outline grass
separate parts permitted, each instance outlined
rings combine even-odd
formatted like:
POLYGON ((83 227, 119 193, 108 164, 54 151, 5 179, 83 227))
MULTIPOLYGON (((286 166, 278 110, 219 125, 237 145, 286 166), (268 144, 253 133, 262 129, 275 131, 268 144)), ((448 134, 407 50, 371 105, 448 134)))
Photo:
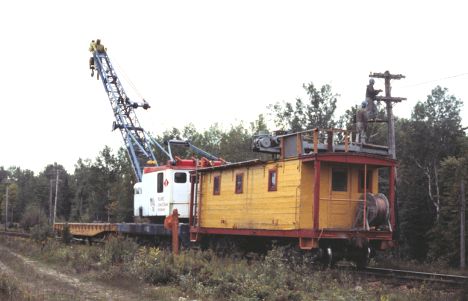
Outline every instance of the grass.
MULTIPOLYGON (((21 239, 6 238, 0 239, 0 243, 21 253, 51 264, 69 272, 80 274, 116 287, 122 287, 123 283, 139 283, 127 289, 141 290, 143 287, 146 295, 156 300, 192 300, 332 300, 462 300, 464 292, 452 292, 436 290, 423 285, 416 287, 394 287, 378 281, 371 282, 358 279, 350 272, 335 270, 322 270, 310 262, 307 257, 298 256, 281 247, 275 247, 265 255, 253 260, 235 257, 219 257, 211 250, 203 251, 193 250, 183 251, 176 257, 167 251, 152 247, 138 245, 132 240, 114 236, 103 245, 88 246, 72 244, 68 245, 49 239, 44 245, 21 239)), ((10 286, 6 283, 1 291, 8 295, 15 292, 14 283, 10 286)))

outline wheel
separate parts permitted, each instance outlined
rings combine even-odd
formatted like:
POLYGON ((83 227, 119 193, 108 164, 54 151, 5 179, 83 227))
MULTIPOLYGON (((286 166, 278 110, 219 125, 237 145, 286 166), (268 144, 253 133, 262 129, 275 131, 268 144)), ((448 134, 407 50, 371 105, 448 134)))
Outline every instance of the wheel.
POLYGON ((364 248, 360 249, 355 258, 355 263, 358 270, 362 270, 366 268, 369 263, 371 250, 370 248, 364 248))
POLYGON ((321 263, 322 263, 324 268, 328 269, 329 268, 333 268, 335 265, 337 260, 336 259, 333 253, 333 251, 331 247, 325 247, 327 248, 322 248, 322 250, 321 263))

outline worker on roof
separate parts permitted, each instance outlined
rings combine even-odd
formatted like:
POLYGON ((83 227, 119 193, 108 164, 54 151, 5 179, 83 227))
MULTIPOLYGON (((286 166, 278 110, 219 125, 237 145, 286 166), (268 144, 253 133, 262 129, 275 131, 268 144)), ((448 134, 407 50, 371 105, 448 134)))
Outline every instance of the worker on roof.
POLYGON ((379 89, 375 91, 374 86, 375 81, 372 77, 369 81, 369 85, 367 85, 366 94, 367 109, 370 120, 376 118, 377 112, 376 104, 373 102, 376 100, 376 96, 383 91, 379 89))
POLYGON ((356 132, 357 130, 356 139, 356 143, 365 143, 367 138, 366 136, 368 120, 368 114, 367 105, 368 105, 367 101, 363 101, 361 104, 361 108, 357 110, 356 117, 356 132))

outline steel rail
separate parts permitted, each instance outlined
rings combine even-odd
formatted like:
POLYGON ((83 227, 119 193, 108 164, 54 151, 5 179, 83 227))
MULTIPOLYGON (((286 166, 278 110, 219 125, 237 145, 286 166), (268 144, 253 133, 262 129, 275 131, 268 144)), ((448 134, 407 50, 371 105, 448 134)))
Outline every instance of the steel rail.
POLYGON ((440 283, 462 285, 468 285, 468 276, 457 275, 437 273, 424 272, 404 270, 384 268, 367 267, 359 272, 369 275, 383 277, 389 277, 399 279, 413 280, 420 281, 436 282, 440 283))
POLYGON ((0 231, 0 235, 9 236, 22 237, 29 238, 32 236, 28 233, 20 232, 4 231, 0 231))

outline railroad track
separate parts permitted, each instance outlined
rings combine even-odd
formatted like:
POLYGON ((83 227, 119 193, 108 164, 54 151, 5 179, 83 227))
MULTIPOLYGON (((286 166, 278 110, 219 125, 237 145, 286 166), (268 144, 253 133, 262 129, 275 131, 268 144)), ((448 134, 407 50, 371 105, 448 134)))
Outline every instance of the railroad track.
POLYGON ((359 272, 369 276, 392 278, 400 280, 422 281, 431 282, 454 285, 468 285, 468 276, 455 275, 435 273, 413 271, 393 269, 368 267, 363 270, 359 272))
POLYGON ((28 233, 21 232, 5 231, 0 231, 0 235, 7 236, 11 236, 22 237, 29 238, 32 236, 28 233))

